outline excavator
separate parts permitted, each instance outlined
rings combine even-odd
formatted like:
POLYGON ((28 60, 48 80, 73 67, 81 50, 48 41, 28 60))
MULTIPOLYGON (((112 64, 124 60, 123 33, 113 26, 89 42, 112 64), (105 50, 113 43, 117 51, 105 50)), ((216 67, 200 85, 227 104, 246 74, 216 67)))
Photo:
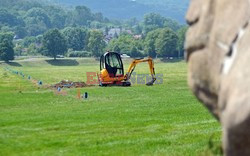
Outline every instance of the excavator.
POLYGON ((149 57, 145 59, 134 59, 131 63, 126 74, 124 74, 124 69, 122 60, 120 54, 116 52, 107 52, 101 56, 100 59, 100 73, 98 76, 98 81, 100 86, 114 86, 112 85, 119 86, 131 86, 131 82, 129 81, 134 70, 137 64, 144 62, 148 62, 151 75, 152 79, 150 82, 146 83, 147 86, 152 86, 156 80, 156 78, 154 68, 154 63, 152 58, 150 57, 149 57))

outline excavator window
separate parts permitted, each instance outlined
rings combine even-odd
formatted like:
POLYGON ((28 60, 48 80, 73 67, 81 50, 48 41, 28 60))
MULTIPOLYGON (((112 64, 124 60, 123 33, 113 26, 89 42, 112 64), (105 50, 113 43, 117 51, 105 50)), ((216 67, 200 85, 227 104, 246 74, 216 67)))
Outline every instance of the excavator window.
POLYGON ((105 68, 104 65, 104 56, 102 55, 100 59, 100 70, 101 70, 105 68))
POLYGON ((123 69, 123 65, 121 59, 120 54, 116 53, 111 53, 113 52, 109 53, 105 56, 105 64, 106 68, 108 71, 111 77, 118 76, 123 76, 124 72, 123 69))

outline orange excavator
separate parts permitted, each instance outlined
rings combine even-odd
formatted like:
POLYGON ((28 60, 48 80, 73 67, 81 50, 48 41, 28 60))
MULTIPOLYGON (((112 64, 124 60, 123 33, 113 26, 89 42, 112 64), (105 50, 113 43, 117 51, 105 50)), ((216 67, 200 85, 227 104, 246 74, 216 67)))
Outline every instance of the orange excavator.
POLYGON ((122 60, 120 54, 115 52, 107 52, 101 56, 100 61, 100 75, 98 75, 98 79, 100 87, 101 86, 113 86, 111 85, 120 86, 131 86, 131 82, 129 81, 134 70, 137 64, 144 62, 148 62, 151 75, 152 79, 151 81, 146 83, 146 85, 150 86, 153 85, 156 80, 156 78, 154 68, 154 63, 151 57, 149 57, 145 59, 134 59, 131 63, 126 74, 124 74, 124 69, 122 60))

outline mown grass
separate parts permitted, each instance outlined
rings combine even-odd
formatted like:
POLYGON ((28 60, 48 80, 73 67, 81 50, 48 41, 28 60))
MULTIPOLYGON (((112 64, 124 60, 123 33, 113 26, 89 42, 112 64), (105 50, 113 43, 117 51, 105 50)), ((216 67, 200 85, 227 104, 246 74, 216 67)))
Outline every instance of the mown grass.
MULTIPOLYGON (((52 84, 61 80, 86 81, 86 72, 93 72, 98 71, 99 67, 98 60, 90 59, 63 60, 55 62, 46 61, 43 59, 36 59, 27 61, 23 60, 18 62, 14 66, 2 64, 0 70, 0 155, 201 155, 208 152, 209 140, 213 135, 213 142, 220 145, 221 128, 217 122, 203 106, 196 100, 187 87, 186 76, 186 66, 185 62, 172 63, 164 63, 160 61, 156 61, 155 66, 156 72, 164 74, 164 83, 148 87, 144 85, 135 84, 131 87, 89 87, 81 89, 81 93, 88 92, 89 96, 88 100, 80 100, 76 99, 76 89, 63 89, 69 93, 65 96, 55 94, 52 90, 37 86, 32 83, 26 78, 29 74, 33 79, 41 80, 46 84, 52 84), (24 73, 27 76, 24 78, 3 70, 6 66, 24 73)), ((148 73, 148 66, 140 64, 136 69, 137 74, 143 74, 148 73)), ((126 61, 126 70, 129 61, 126 61)))

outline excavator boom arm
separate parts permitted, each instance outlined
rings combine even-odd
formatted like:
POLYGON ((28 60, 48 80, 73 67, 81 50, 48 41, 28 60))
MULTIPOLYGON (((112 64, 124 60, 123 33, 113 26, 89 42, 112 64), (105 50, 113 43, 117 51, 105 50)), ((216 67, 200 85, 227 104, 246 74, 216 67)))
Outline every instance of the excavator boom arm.
POLYGON ((130 78, 137 64, 144 62, 148 62, 151 75, 152 79, 151 81, 146 84, 149 85, 153 85, 153 84, 156 80, 154 67, 154 63, 151 57, 150 57, 146 59, 136 59, 131 63, 125 76, 125 80, 128 81, 130 78))

